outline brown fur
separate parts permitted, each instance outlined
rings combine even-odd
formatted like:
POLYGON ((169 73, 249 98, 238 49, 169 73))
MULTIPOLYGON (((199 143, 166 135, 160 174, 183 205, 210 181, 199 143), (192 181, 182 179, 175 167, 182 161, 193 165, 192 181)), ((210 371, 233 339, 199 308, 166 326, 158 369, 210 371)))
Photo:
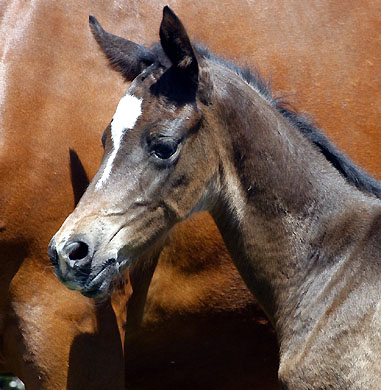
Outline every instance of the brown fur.
MULTIPOLYGON (((98 308, 77 293, 69 291, 57 282, 48 265, 46 247, 51 236, 71 211, 74 203, 69 165, 69 148, 76 149, 90 177, 95 173, 101 153, 100 135, 125 88, 118 75, 108 71, 87 26, 88 14, 93 13, 111 31, 141 43, 156 41, 161 9, 168 2, 181 15, 192 36, 208 43, 216 52, 259 65, 266 75, 271 75, 276 89, 292 93, 298 107, 315 115, 319 122, 352 157, 375 174, 380 174, 379 131, 377 126, 380 106, 379 43, 374 37, 379 28, 375 2, 345 4, 325 2, 311 8, 289 0, 281 4, 277 1, 249 3, 242 1, 229 3, 172 1, 167 2, 131 1, 120 4, 93 1, 56 3, 37 1, 34 6, 3 0, 0 4, 2 68, 1 73, 2 87, 0 141, 0 247, 1 259, 0 282, 0 349, 1 369, 19 375, 30 389, 123 388, 124 364, 121 355, 121 340, 115 323, 122 327, 126 320, 124 303, 132 293, 128 287, 113 298, 114 314, 108 304, 98 308)), ((225 250, 209 218, 202 215, 179 229, 162 259, 149 292, 142 327, 133 332, 130 327, 126 339, 126 382, 133 388, 166 386, 176 377, 178 388, 184 381, 180 374, 185 371, 187 379, 196 375, 192 370, 196 361, 199 383, 207 383, 210 389, 219 380, 215 388, 276 388, 276 354, 274 338, 244 287, 225 258, 225 250), (215 274, 221 267, 224 278, 210 278, 205 270, 195 278, 193 263, 210 256, 211 251, 216 255, 215 274), (181 290, 178 266, 173 266, 172 255, 179 261, 178 253, 185 253, 183 274, 188 289, 181 290), (187 354, 188 349, 202 345, 204 353, 216 353, 215 360, 187 354), (174 372, 172 361, 178 358, 189 359, 174 372), (209 321, 197 314, 200 310, 210 316, 215 309, 216 321, 209 321), (174 282, 184 294, 174 300, 172 288, 174 282), (177 332, 176 340, 183 346, 175 351, 172 330, 177 332), (213 335, 216 349, 211 352, 207 342, 213 335), (161 275, 171 273, 172 277, 160 286, 161 275), (233 336, 238 347, 234 354, 229 350, 233 336), (211 237, 201 242, 200 232, 211 237), (197 252, 191 241, 198 239, 197 252), (143 367, 152 367, 148 375, 143 367), (257 358, 258 370, 252 369, 257 358), (184 324, 192 328, 187 333, 184 324)), ((139 318, 140 309, 128 316, 139 318)))

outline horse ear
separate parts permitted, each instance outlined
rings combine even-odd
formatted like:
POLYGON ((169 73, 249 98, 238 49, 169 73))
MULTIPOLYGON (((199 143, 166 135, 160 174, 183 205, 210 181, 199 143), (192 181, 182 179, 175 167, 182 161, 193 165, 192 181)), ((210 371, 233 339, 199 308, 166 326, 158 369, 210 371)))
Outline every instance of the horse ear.
POLYGON ((160 28, 160 40, 164 51, 174 66, 186 77, 197 83, 198 77, 198 63, 187 33, 182 23, 179 19, 169 7, 165 6, 163 10, 163 17, 160 28))
POLYGON ((131 81, 147 67, 155 62, 155 56, 150 50, 143 46, 109 33, 103 29, 95 17, 90 14, 89 19, 90 28, 93 35, 97 42, 108 59, 113 69, 122 74, 127 81, 131 81))

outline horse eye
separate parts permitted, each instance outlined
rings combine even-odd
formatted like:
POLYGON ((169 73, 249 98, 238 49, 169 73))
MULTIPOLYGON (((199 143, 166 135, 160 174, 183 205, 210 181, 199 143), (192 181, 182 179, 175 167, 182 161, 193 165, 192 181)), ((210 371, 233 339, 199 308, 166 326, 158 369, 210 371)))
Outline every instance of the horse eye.
POLYGON ((176 152, 178 145, 178 143, 171 141, 164 141, 166 142, 161 142, 157 143, 153 146, 152 151, 155 155, 157 157, 164 160, 169 158, 176 152))

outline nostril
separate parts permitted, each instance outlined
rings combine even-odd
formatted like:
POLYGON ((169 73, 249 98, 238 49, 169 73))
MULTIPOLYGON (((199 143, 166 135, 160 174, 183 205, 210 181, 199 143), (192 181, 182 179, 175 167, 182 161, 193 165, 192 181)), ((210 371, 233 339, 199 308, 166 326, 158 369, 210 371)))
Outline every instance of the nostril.
POLYGON ((80 241, 69 244, 66 248, 66 252, 70 260, 80 260, 84 259, 88 256, 89 250, 89 248, 87 244, 81 241, 80 241))

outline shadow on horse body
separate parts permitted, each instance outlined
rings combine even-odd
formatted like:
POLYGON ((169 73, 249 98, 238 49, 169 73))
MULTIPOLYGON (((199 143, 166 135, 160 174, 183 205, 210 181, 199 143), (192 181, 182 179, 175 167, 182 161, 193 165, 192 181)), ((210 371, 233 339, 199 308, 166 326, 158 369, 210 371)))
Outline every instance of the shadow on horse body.
POLYGON ((217 1, 127 1, 123 4, 95 1, 37 2, 0 1, 0 86, 0 370, 10 372, 22 378, 28 390, 129 388, 176 387, 277 389, 277 348, 273 331, 232 265, 224 244, 211 218, 204 213, 195 215, 175 228, 158 256, 155 252, 148 263, 131 271, 131 284, 118 286, 110 302, 98 304, 62 286, 53 274, 46 255, 46 248, 51 237, 80 196, 86 181, 82 169, 73 169, 77 157, 72 153, 72 171, 70 165, 69 149, 76 150, 90 178, 96 171, 102 148, 99 133, 112 113, 124 87, 116 74, 106 71, 104 57, 98 55, 86 22, 89 12, 112 24, 113 31, 140 42, 153 42, 157 33, 161 6, 173 3, 197 38, 208 43, 215 51, 253 64, 254 58, 262 69, 271 69, 273 82, 279 90, 297 91, 297 105, 305 110, 313 112, 329 133, 359 162, 375 173, 379 172, 378 133, 374 125, 379 118, 378 42, 372 38, 379 27, 375 2, 346 4, 320 1, 319 7, 306 7, 291 1, 258 1, 255 5, 239 0, 228 4, 217 1))
POLYGON ((279 377, 284 388, 343 388, 350 389, 377 388, 381 379, 379 359, 381 351, 380 272, 381 211, 380 183, 362 174, 364 181, 359 187, 370 185, 370 190, 360 191, 337 162, 356 168, 347 160, 321 135, 311 143, 311 132, 319 134, 317 130, 272 99, 258 78, 229 63, 220 60, 206 50, 192 45, 182 24, 169 8, 165 6, 160 31, 160 45, 151 50, 105 32, 94 17, 89 18, 93 34, 113 67, 132 83, 120 102, 103 138, 105 152, 99 170, 76 208, 51 241, 49 252, 58 278, 68 287, 91 297, 103 297, 121 270, 134 266, 140 256, 163 239, 174 225, 200 210, 209 211, 219 229, 236 266, 249 288, 257 298, 275 327, 280 347, 279 377))

